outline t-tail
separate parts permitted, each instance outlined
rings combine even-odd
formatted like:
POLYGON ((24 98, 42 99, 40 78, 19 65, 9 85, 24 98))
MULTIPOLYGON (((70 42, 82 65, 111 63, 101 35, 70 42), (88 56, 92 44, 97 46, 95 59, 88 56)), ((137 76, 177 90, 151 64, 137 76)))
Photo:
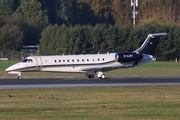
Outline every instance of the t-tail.
POLYGON ((141 47, 134 51, 135 52, 137 53, 138 52, 142 54, 146 54, 154 56, 156 51, 156 49, 158 45, 160 38, 161 37, 169 34, 167 33, 157 33, 153 34, 149 34, 144 42, 141 46, 141 47))
POLYGON ((142 57, 140 56, 140 59, 137 59, 135 63, 132 65, 140 65, 148 63, 154 61, 154 58, 156 50, 157 47, 160 39, 160 37, 167 35, 169 34, 167 33, 157 33, 153 34, 149 34, 144 42, 141 46, 142 47, 140 47, 134 51, 132 52, 140 55, 141 55, 142 55, 142 57))

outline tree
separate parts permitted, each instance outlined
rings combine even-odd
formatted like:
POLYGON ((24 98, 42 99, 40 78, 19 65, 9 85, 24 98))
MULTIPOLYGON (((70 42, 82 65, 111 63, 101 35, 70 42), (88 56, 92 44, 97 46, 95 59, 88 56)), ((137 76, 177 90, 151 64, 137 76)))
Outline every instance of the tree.
POLYGON ((19 2, 19 0, 14 1, 16 0, 0 0, 0 19, 6 17, 4 16, 9 16, 13 14, 13 13, 16 9, 17 6, 19 2))
POLYGON ((180 7, 179 9, 180 1, 178 0, 141 0, 139 5, 140 9, 138 10, 140 14, 138 15, 139 17, 139 23, 146 23, 150 22, 155 23, 161 23, 159 24, 166 23, 172 23, 176 22, 178 23, 180 22, 180 18, 178 17, 180 13, 180 7))
POLYGON ((57 13, 58 9, 59 0, 38 0, 40 1, 42 5, 42 9, 45 10, 47 10, 47 14, 49 19, 49 23, 54 24, 58 24, 57 17, 58 19, 57 15, 58 17, 58 11, 57 13))
POLYGON ((39 50, 41 55, 51 55, 55 54, 56 49, 55 45, 56 46, 55 38, 57 34, 59 27, 57 24, 53 26, 51 23, 49 26, 48 26, 42 31, 41 36, 39 50))
POLYGON ((55 46, 54 46, 56 49, 55 53, 59 55, 60 53, 60 55, 65 54, 67 54, 69 48, 67 47, 69 46, 68 43, 69 38, 70 34, 69 36, 69 31, 68 27, 64 24, 62 25, 58 28, 58 29, 57 33, 55 37, 55 46))
POLYGON ((93 54, 94 53, 102 52, 100 48, 102 40, 102 32, 100 28, 101 28, 101 25, 99 24, 95 24, 97 25, 93 27, 92 30, 91 35, 91 39, 90 44, 91 42, 91 48, 90 48, 93 54))
POLYGON ((97 18, 96 23, 108 23, 109 21, 110 16, 111 18, 110 12, 111 14, 110 4, 111 6, 111 0, 92 0, 91 5, 94 12, 94 17, 95 15, 98 19, 97 18))
POLYGON ((95 25, 96 23, 94 20, 94 13, 89 4, 82 2, 78 2, 77 9, 76 23, 78 24, 85 25, 83 24, 88 24, 95 25))
POLYGON ((132 24, 132 10, 131 10, 132 8, 130 6, 130 0, 112 0, 111 5, 111 16, 112 16, 115 23, 116 24, 123 26, 124 25, 128 25, 132 24))
POLYGON ((4 51, 13 50, 20 50, 20 49, 22 45, 22 41, 23 33, 15 26, 5 25, 1 27, 0 30, 0 46, 1 50, 6 50, 4 51))
POLYGON ((76 15, 77 1, 75 0, 57 0, 56 3, 56 24, 60 24, 60 25, 64 24, 69 25, 74 25, 76 22, 76 15))
POLYGON ((13 15, 14 17, 18 18, 24 22, 26 24, 24 24, 27 29, 26 30, 23 42, 24 45, 35 45, 39 43, 40 33, 44 27, 48 25, 48 17, 45 10, 42 10, 42 8, 41 3, 36 0, 22 0, 21 3, 21 4, 13 15))
POLYGON ((42 6, 40 2, 37 1, 39 0, 22 0, 21 3, 21 4, 18 8, 14 14, 14 16, 19 18, 21 19, 30 25, 34 26, 35 27, 42 27, 47 26, 48 22, 48 18, 46 10, 43 11, 42 8, 42 6))

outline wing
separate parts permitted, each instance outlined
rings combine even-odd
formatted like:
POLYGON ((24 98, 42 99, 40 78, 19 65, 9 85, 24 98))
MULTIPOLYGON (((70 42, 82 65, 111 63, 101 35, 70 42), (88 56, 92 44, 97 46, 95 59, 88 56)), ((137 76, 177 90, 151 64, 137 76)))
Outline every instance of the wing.
POLYGON ((88 67, 84 67, 80 68, 80 71, 84 72, 93 71, 100 71, 104 72, 117 69, 121 68, 125 68, 132 67, 131 65, 120 65, 118 66, 96 66, 88 67))
POLYGON ((97 67, 93 66, 95 67, 87 67, 89 68, 85 67, 80 69, 80 71, 85 71, 83 72, 88 71, 109 71, 114 69, 114 67, 110 66, 95 66, 97 67))

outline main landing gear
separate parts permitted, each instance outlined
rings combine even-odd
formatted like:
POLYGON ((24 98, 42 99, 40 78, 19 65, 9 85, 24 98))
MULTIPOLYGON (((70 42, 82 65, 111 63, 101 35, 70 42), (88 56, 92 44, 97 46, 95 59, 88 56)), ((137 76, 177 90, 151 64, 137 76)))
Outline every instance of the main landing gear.
POLYGON ((101 79, 105 79, 107 77, 102 73, 104 72, 98 71, 96 73, 98 78, 99 77, 101 79))
POLYGON ((88 75, 85 77, 90 78, 94 78, 94 75, 88 75))
MULTIPOLYGON (((104 73, 103 75, 103 72, 99 71, 94 72, 96 73, 98 78, 103 79, 107 78, 106 77, 104 73)), ((86 77, 89 78, 94 78, 94 73, 88 73, 90 74, 86 73, 86 77)))

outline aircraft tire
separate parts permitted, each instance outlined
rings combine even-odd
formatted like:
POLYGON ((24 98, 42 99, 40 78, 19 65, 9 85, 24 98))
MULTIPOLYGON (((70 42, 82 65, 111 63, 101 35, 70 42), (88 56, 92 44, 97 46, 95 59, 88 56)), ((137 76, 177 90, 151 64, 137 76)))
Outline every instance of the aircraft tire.
POLYGON ((18 76, 18 79, 21 80, 23 78, 20 76, 18 76))
POLYGON ((94 75, 88 75, 88 78, 94 78, 94 75))
POLYGON ((104 75, 105 74, 101 75, 101 77, 99 78, 104 79, 107 77, 104 75))

